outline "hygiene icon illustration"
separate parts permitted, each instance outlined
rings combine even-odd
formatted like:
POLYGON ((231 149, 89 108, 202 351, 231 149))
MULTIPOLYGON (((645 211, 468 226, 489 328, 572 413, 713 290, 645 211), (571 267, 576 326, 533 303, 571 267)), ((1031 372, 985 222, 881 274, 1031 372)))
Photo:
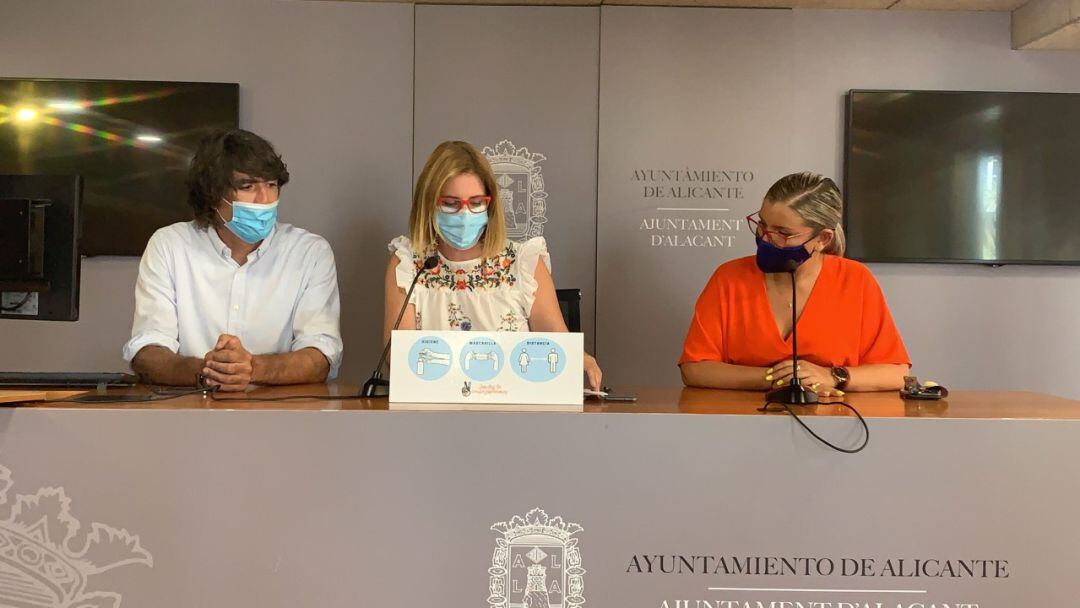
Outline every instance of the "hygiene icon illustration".
POLYGON ((449 344, 440 338, 434 337, 426 337, 417 340, 410 350, 409 355, 409 368, 418 378, 429 381, 440 379, 449 371, 452 360, 452 353, 449 344))

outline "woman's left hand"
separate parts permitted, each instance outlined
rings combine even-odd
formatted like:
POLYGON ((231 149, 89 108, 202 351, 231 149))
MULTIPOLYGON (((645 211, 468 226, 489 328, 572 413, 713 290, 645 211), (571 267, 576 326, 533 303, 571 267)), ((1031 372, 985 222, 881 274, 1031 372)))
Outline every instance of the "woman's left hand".
POLYGON ((835 381, 830 368, 820 366, 805 360, 800 360, 796 370, 792 360, 785 360, 774 366, 771 373, 773 379, 774 387, 782 386, 790 382, 793 372, 797 377, 801 385, 823 396, 829 396, 836 392, 835 381))
POLYGON ((596 359, 588 353, 584 353, 584 369, 588 384, 590 389, 597 391, 601 391, 602 381, 602 372, 596 359))

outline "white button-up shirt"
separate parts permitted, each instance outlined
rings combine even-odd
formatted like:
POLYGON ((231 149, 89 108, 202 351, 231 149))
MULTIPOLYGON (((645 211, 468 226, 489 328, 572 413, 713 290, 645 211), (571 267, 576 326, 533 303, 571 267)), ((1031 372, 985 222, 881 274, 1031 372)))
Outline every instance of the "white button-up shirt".
POLYGON ((332 250, 324 238, 288 224, 279 223, 242 266, 233 261, 230 251, 213 228, 202 229, 193 222, 173 224, 154 232, 142 257, 135 292, 135 312, 131 338, 124 347, 123 356, 129 363, 143 347, 157 344, 183 356, 201 358, 213 348, 221 334, 236 335, 251 354, 273 354, 313 347, 322 352, 330 363, 329 378, 336 377, 343 352, 339 321, 340 306, 335 263, 332 250))

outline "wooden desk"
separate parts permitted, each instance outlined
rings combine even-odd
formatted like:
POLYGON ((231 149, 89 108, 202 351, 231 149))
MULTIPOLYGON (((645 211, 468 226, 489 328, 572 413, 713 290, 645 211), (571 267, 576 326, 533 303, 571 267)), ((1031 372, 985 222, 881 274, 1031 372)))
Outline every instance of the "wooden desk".
MULTIPOLYGON (((867 418, 1034 419, 1080 419, 1080 401, 1029 392, 953 391, 947 399, 936 401, 904 400, 892 391, 876 393, 849 393, 845 400, 867 418)), ((74 403, 67 401, 27 403, 24 407, 41 408, 137 409, 169 410, 173 409, 295 410, 308 411, 333 410, 388 410, 387 399, 292 399, 281 401, 267 401, 262 399, 278 399, 310 395, 325 397, 356 395, 359 387, 342 384, 316 384, 285 387, 260 387, 243 394, 223 393, 210 397, 191 395, 153 402, 111 403, 74 403)), ((759 392, 714 390, 686 388, 632 387, 628 391, 639 396, 636 403, 606 403, 593 399, 586 400, 585 413, 610 413, 768 415, 757 411, 762 404, 763 394, 759 392)), ((797 413, 810 416, 851 416, 847 409, 835 404, 820 404, 815 406, 797 407, 797 413)), ((150 395, 148 387, 110 390, 109 395, 150 395)))
POLYGON ((84 393, 84 390, 54 389, 0 389, 0 404, 23 404, 40 401, 69 399, 84 393))

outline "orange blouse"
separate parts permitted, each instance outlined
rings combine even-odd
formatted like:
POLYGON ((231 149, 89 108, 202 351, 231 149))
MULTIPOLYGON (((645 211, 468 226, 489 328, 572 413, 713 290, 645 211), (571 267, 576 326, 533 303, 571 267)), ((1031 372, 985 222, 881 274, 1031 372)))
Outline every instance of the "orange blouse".
MULTIPOLYGON (((851 367, 868 364, 910 364, 910 359, 889 311, 883 293, 868 268, 859 262, 832 255, 825 255, 820 273, 797 322, 799 356, 819 365, 851 367)), ((697 301, 680 362, 717 361, 745 366, 766 367, 791 357, 791 340, 782 338, 767 297, 764 274, 757 268, 754 256, 749 256, 724 263, 716 270, 697 301)))

